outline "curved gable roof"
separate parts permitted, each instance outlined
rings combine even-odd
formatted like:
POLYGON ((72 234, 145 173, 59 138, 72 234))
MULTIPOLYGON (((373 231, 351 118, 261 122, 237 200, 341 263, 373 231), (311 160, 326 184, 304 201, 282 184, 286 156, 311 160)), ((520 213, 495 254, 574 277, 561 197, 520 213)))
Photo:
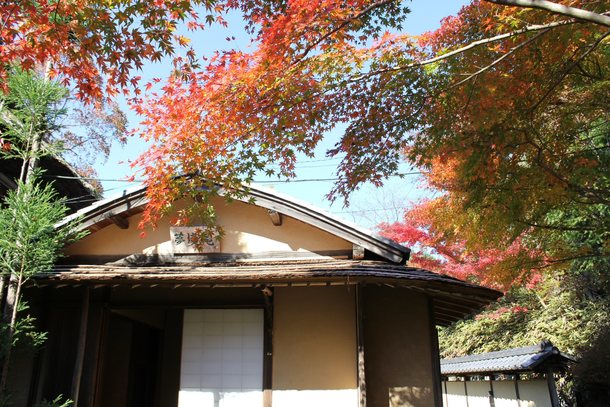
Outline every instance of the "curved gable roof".
MULTIPOLYGON (((348 222, 318 208, 278 192, 255 186, 250 186, 246 197, 240 200, 247 203, 251 202, 257 206, 280 213, 344 239, 365 249, 393 263, 404 264, 409 258, 410 253, 409 249, 389 239, 376 235, 369 230, 348 222)), ((145 186, 130 190, 126 190, 120 195, 99 201, 69 216, 56 226, 61 227, 69 222, 81 218, 79 229, 98 230, 112 223, 112 217, 127 217, 142 211, 148 202, 145 186)), ((219 195, 223 195, 222 190, 219 195)))

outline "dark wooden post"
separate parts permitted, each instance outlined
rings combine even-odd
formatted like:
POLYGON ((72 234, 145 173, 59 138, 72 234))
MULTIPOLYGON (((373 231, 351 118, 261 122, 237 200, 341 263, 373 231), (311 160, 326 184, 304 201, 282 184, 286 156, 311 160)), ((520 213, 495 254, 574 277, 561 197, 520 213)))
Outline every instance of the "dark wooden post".
POLYGON ((83 369, 85 353, 89 311, 90 299, 90 287, 85 285, 82 302, 80 326, 78 344, 76 351, 76 356, 75 365, 73 373, 71 397, 74 402, 73 407, 78 407, 78 403, 81 380, 83 369))
POLYGON ((553 372, 552 368, 549 368, 546 375, 547 375, 547 382, 551 404, 552 407, 559 407, 560 405, 557 390, 553 372))
POLYGON ((464 385, 464 389, 466 402, 466 406, 469 407, 469 401, 468 390, 468 386, 467 381, 468 383, 469 379, 468 377, 464 377, 464 381, 463 379, 464 385))
POLYGON ((490 388, 489 393, 489 399, 490 407, 495 407, 495 396, 494 392, 493 385, 494 376, 490 374, 489 379, 490 388))
POLYGON ((264 313, 264 350, 263 383, 263 407, 271 407, 272 403, 273 379, 273 325, 274 310, 273 305, 273 296, 274 292, 272 287, 263 287, 262 292, 265 304, 264 313))
POLYGON ((515 391, 516 397, 518 404, 519 407, 521 406, 521 401, 519 387, 518 383, 520 379, 520 375, 516 373, 515 378, 515 391))
POLYGON ((442 407, 442 399, 441 376, 440 361, 438 337, 438 333, 436 329, 434 315, 434 304, 432 298, 428 297, 428 318, 430 326, 430 336, 431 350, 433 379, 434 383, 433 389, 434 400, 435 406, 442 407))
POLYGON ((366 407, 366 387, 365 370, 364 337, 363 292, 361 284, 357 284, 355 296, 356 298, 356 329, 357 351, 357 379, 358 389, 359 407, 366 407))

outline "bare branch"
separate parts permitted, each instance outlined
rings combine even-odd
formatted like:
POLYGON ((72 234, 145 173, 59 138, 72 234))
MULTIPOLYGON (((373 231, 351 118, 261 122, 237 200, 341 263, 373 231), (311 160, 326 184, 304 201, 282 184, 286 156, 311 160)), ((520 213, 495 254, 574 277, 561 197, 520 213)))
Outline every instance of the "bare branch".
POLYGON ((552 230, 561 231, 573 231, 577 232, 594 231, 597 229, 591 226, 575 227, 560 225, 543 224, 526 220, 515 219, 516 222, 533 228, 552 230))
POLYGON ((579 20, 610 27, 610 17, 605 15, 581 9, 560 4, 545 0, 484 0, 489 2, 502 5, 520 7, 541 9, 552 13, 562 15, 579 20))
POLYGON ((418 61, 409 64, 378 70, 363 74, 350 80, 352 81, 357 81, 366 77, 385 73, 398 71, 428 65, 447 59, 483 45, 504 40, 516 36, 531 32, 539 31, 577 23, 575 20, 564 20, 547 24, 527 26, 518 30, 471 42, 467 45, 441 55, 426 60, 418 61))
POLYGON ((600 258, 610 257, 610 253, 606 252, 600 253, 586 253, 581 255, 577 255, 566 257, 559 258, 555 259, 545 259, 543 265, 537 267, 533 266, 530 268, 535 269, 540 269, 540 270, 551 267, 557 264, 570 262, 575 260, 579 260, 593 258, 597 259, 600 258))

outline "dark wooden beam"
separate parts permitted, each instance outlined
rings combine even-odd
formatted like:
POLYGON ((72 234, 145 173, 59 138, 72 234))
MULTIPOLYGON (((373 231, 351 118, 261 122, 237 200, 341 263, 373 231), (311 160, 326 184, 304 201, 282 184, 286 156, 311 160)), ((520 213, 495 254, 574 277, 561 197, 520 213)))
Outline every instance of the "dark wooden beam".
POLYGON ((268 213, 274 226, 281 226, 282 224, 282 214, 275 210, 270 209, 269 208, 268 213))
POLYGON ((365 251, 364 247, 361 246, 356 244, 353 244, 352 254, 352 258, 355 260, 360 260, 364 259, 365 255, 365 251))
POLYGON ((459 310, 464 312, 465 313, 471 313, 472 311, 472 306, 470 306, 453 302, 438 298, 434 298, 434 302, 437 307, 447 309, 447 308, 459 310))
POLYGON ((109 220, 114 224, 121 229, 128 229, 129 227, 129 221, 127 217, 120 215, 114 215, 109 217, 109 220))
POLYGON ((10 189, 17 189, 17 184, 8 176, 1 172, 0 173, 0 185, 3 185, 5 188, 10 189))
POLYGON ((460 319, 464 317, 465 313, 457 311, 455 311, 445 308, 437 306, 435 308, 435 315, 439 316, 439 315, 448 317, 456 319, 460 319))
POLYGON ((549 394, 551 401, 551 406, 554 407, 559 407, 560 405, 558 394, 555 381, 553 369, 549 368, 547 371, 546 376, 549 394))

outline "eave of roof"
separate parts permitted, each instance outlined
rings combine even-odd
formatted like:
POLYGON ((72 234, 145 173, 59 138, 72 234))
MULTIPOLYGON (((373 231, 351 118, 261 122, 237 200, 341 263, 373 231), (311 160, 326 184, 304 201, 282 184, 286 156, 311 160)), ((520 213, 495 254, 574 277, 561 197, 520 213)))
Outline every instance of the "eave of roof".
MULTIPOLYGON (((403 264, 409 259, 410 251, 411 250, 389 239, 376 235, 369 230, 346 221, 313 206, 285 195, 256 186, 248 186, 248 196, 241 200, 246 203, 251 199, 256 206, 275 211, 335 235, 362 247, 394 263, 403 264)), ((129 191, 124 191, 122 195, 96 202, 90 206, 82 209, 65 219, 57 225, 59 227, 76 219, 80 219, 80 229, 98 230, 111 223, 110 218, 119 215, 130 216, 142 210, 148 201, 145 187, 140 187, 129 191)))
POLYGON ((441 360, 441 374, 446 375, 465 376, 478 374, 532 372, 537 371, 542 366, 552 359, 555 364, 564 364, 575 360, 571 357, 560 352, 551 342, 545 341, 538 345, 525 347, 515 348, 448 359, 441 360))
MULTIPOLYGON (((100 199, 99 195, 93 186, 85 179, 79 176, 75 168, 70 164, 58 156, 49 155, 41 157, 39 165, 45 172, 41 175, 44 183, 52 183, 59 196, 66 198, 66 203, 71 210, 74 211, 81 209, 100 199)), ((0 174, 0 186, 0 195, 5 194, 7 189, 14 189, 17 185, 11 180, 18 179, 21 166, 21 162, 17 159, 4 158, 2 161, 2 166, 0 174)))
POLYGON ((35 285, 59 285, 124 286, 174 287, 179 286, 191 287, 256 286, 264 285, 281 286, 344 284, 378 284, 411 289, 426 293, 433 301, 433 310, 437 325, 448 325, 478 310, 500 296, 500 292, 471 284, 446 276, 415 268, 378 261, 363 261, 324 259, 325 260, 277 261, 221 263, 201 263, 158 266, 129 266, 108 264, 100 265, 56 266, 52 272, 38 275, 32 280, 35 285))

